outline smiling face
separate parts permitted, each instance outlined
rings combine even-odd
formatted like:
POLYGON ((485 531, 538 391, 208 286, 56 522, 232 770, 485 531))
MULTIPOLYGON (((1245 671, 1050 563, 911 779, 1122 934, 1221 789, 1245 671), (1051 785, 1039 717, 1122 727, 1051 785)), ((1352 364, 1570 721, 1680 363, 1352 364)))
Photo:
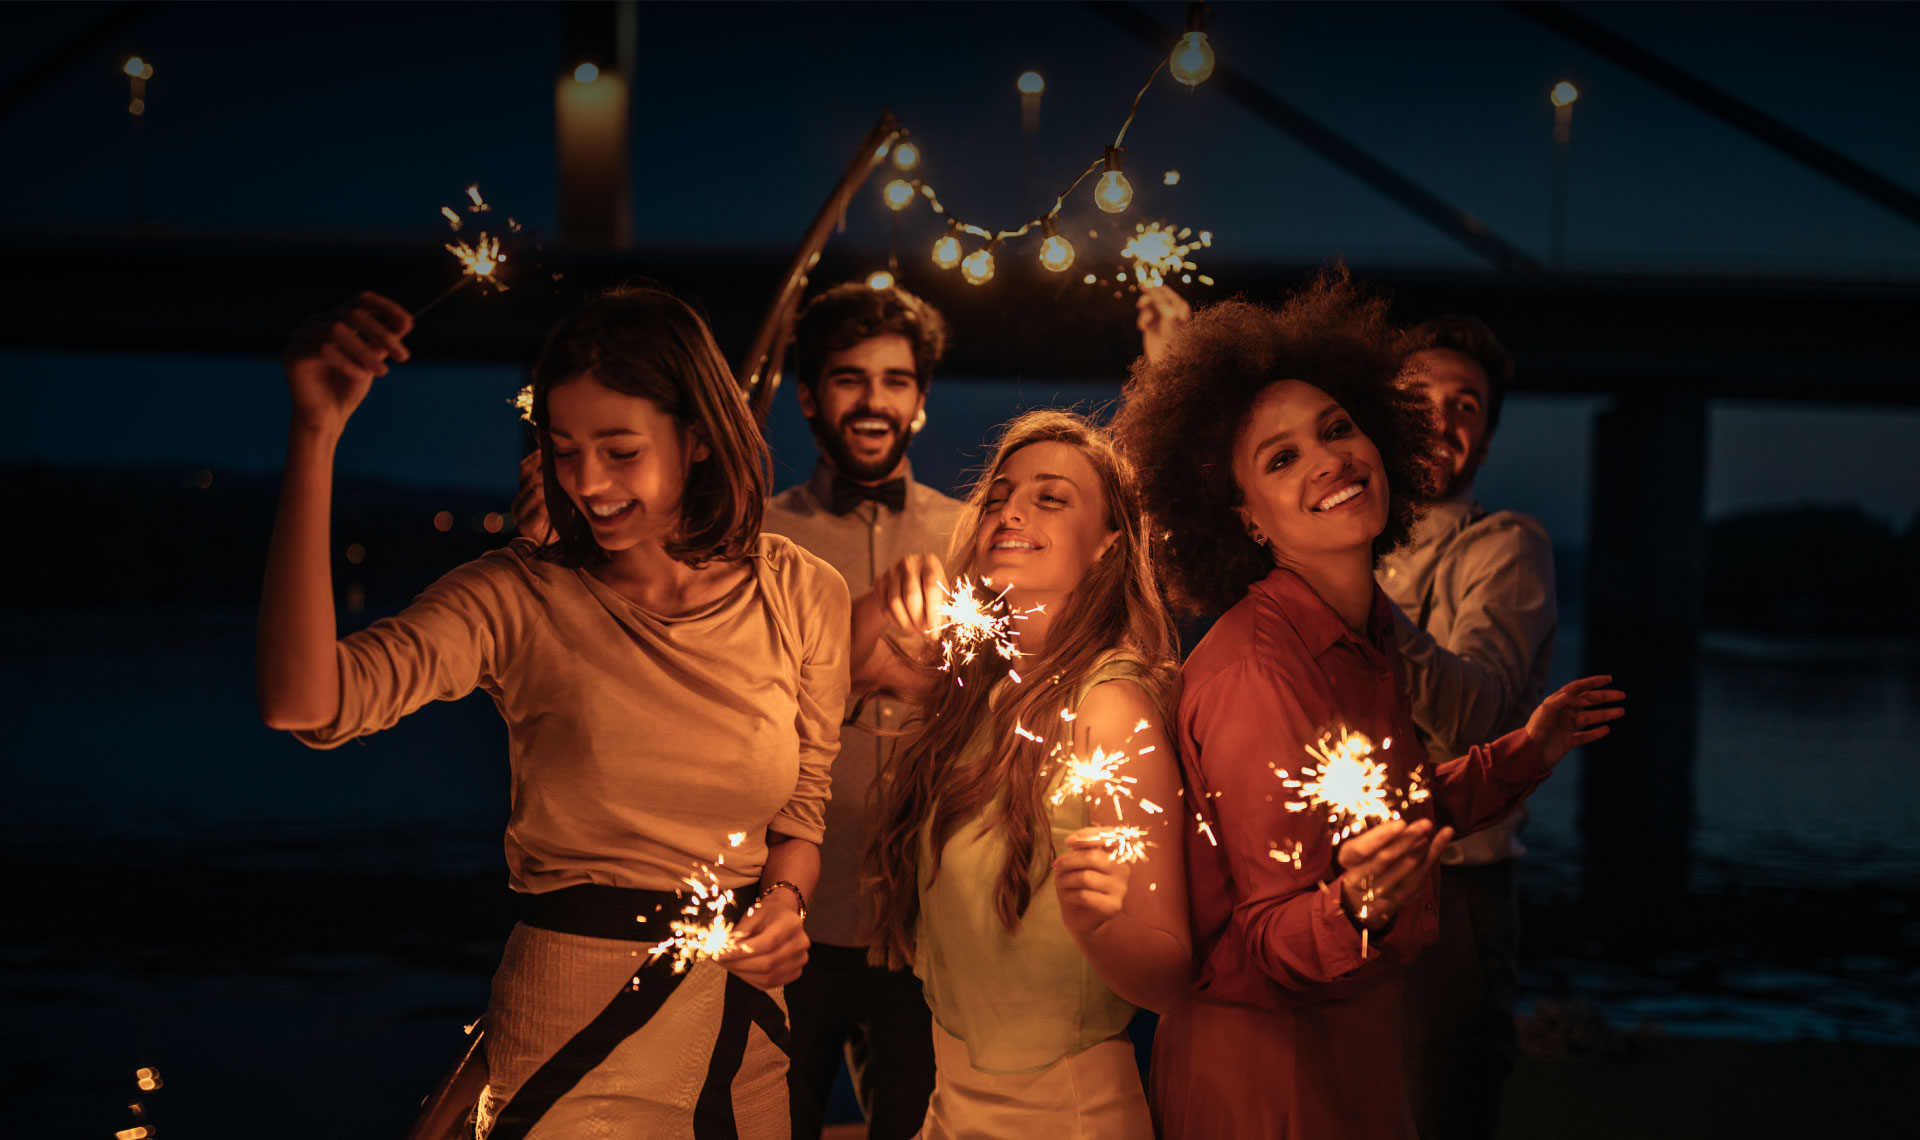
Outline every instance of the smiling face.
POLYGON ((1232 445, 1233 472, 1244 502, 1237 510, 1250 532, 1268 542, 1278 562, 1296 566, 1316 558, 1367 550, 1387 525, 1389 491, 1379 452, 1338 403, 1317 387, 1300 380, 1283 380, 1270 385, 1257 397, 1232 445))
POLYGON ((1021 603, 1043 603, 1069 594, 1119 536, 1108 524, 1105 494, 1097 471, 1079 447, 1049 440, 1028 445, 1006 456, 987 492, 974 542, 974 571, 1021 603))
POLYGON ((595 541, 608 553, 668 538, 679 524, 681 502, 690 466, 708 456, 707 446, 651 400, 613 391, 588 373, 553 388, 547 397, 548 425, 557 482, 591 526, 595 541))
POLYGON ((912 344, 905 335, 887 332, 827 355, 818 383, 796 387, 801 408, 828 459, 844 474, 855 481, 873 483, 892 477, 900 466, 913 433, 912 425, 924 407, 925 393, 919 384, 912 344))
POLYGON ((1425 396, 1432 407, 1439 436, 1436 452, 1446 483, 1445 495, 1450 496, 1468 486, 1485 458, 1489 436, 1488 417, 1491 384, 1483 366, 1464 354, 1451 349, 1439 348, 1417 352, 1409 358, 1402 378, 1425 396))

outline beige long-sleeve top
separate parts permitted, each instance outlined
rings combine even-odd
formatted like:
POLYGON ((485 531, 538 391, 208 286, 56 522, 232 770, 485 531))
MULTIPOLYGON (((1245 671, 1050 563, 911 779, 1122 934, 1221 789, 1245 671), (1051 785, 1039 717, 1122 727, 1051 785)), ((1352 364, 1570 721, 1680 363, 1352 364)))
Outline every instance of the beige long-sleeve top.
MULTIPOLYGON (((1398 627, 1414 719, 1431 760, 1437 765, 1524 725, 1543 694, 1557 628, 1553 551, 1550 539, 1538 521, 1513 511, 1487 512, 1468 491, 1436 504, 1416 528, 1411 546, 1382 560, 1377 578, 1398 611, 1398 627)), ((1524 803, 1503 821, 1450 845, 1442 860, 1449 864, 1492 863, 1524 853, 1517 835, 1527 816, 1524 803)))
POLYGON ((490 694, 510 730, 511 812, 504 843, 511 888, 535 894, 581 883, 670 890, 702 863, 729 889, 758 880, 770 831, 817 843, 821 840, 848 681, 849 594, 836 570, 783 537, 763 534, 743 583, 700 611, 669 619, 646 611, 585 572, 540 559, 530 541, 520 540, 447 573, 403 611, 340 640, 337 651, 342 697, 338 717, 325 728, 295 734, 311 747, 328 748, 388 727, 429 701, 459 699, 478 687, 490 694))

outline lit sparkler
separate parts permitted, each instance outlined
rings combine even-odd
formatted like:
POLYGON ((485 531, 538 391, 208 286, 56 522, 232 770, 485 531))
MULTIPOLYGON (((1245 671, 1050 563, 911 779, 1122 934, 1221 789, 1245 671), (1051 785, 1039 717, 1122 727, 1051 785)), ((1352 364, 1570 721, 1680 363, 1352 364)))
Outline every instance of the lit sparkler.
MULTIPOLYGON (((468 285, 478 281, 483 288, 506 291, 508 287, 495 274, 508 257, 501 249, 500 240, 483 230, 471 246, 464 241, 443 246, 455 258, 462 268, 462 275, 453 285, 414 312, 415 319, 468 285)), ((491 212, 492 208, 483 198, 477 185, 469 185, 467 194, 471 202, 466 208, 469 213, 491 212)), ((462 218, 452 208, 443 206, 440 212, 455 233, 462 229, 462 218)), ((509 217, 508 229, 516 234, 521 227, 509 217)))
POLYGON ((1121 812, 1121 797, 1132 798, 1135 778, 1120 774, 1120 769, 1129 758, 1124 751, 1107 752, 1097 746, 1092 755, 1085 758, 1070 754, 1062 761, 1063 777, 1051 796, 1051 802, 1057 806, 1070 795, 1083 796, 1089 804, 1100 802, 1103 797, 1113 800, 1117 815, 1121 812))
POLYGON ((534 397, 533 386, 529 384, 521 388, 509 402, 514 406, 519 413, 521 419, 528 423, 533 423, 533 409, 534 397))
POLYGON ((1283 769, 1275 769, 1285 786, 1297 790, 1299 798, 1284 805, 1290 811, 1302 811, 1312 807, 1326 807, 1333 840, 1337 843, 1375 823, 1400 818, 1400 809, 1412 800, 1409 796, 1397 795, 1390 785, 1388 766, 1373 760, 1373 742, 1365 735, 1342 728, 1337 739, 1332 733, 1323 734, 1316 744, 1306 745, 1306 752, 1320 763, 1302 767, 1296 779, 1283 769))
POLYGON ((1101 830, 1098 837, 1107 848, 1112 859, 1118 863, 1127 864, 1142 861, 1147 857, 1147 849, 1155 845, 1148 838, 1145 828, 1132 825, 1116 825, 1101 830))
MULTIPOLYGON (((1021 656, 1014 640, 1012 623, 1043 609, 1039 605, 1027 611, 1015 611, 1005 601, 1006 589, 983 601, 980 589, 963 575, 949 588, 942 584, 942 597, 935 602, 933 612, 935 624, 934 635, 942 650, 942 671, 952 671, 954 665, 972 662, 982 649, 990 649, 1010 662, 1021 656)), ((1009 668, 1009 675, 1017 684, 1021 680, 1017 672, 1009 668)), ((991 581, 983 579, 981 586, 991 586, 991 581)))
POLYGON ((734 891, 720 888, 711 868, 704 865, 699 869, 705 880, 691 875, 683 880, 693 893, 683 908, 681 917, 670 921, 670 936, 662 940, 649 950, 649 956, 672 955, 672 971, 678 975, 697 962, 740 947, 725 911, 734 903, 734 891))
MULTIPOLYGON (((1196 235, 1189 226, 1176 229, 1171 225, 1153 222, 1135 225, 1135 234, 1127 240, 1121 252, 1122 258, 1130 262, 1137 285, 1143 289, 1165 285, 1170 278, 1178 276, 1183 282, 1190 281, 1198 266, 1189 258, 1193 251, 1212 246, 1212 234, 1205 230, 1196 235)), ((1212 285, 1212 278, 1203 275, 1198 278, 1202 284, 1212 285)))

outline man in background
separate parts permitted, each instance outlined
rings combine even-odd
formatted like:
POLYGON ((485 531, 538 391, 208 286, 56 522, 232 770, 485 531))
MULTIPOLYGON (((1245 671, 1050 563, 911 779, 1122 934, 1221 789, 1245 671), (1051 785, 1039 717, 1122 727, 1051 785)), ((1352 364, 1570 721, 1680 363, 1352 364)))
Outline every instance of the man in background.
MULTIPOLYGON (((876 576, 908 554, 944 556, 961 502, 914 480, 906 452, 926 420, 926 399, 933 369, 946 349, 949 328, 939 311, 905 290, 847 283, 825 291, 806 305, 794 333, 795 393, 821 454, 809 480, 778 493, 768 502, 763 529, 787 537, 835 566, 856 598, 871 589, 876 576)), ((930 1014, 914 974, 868 965, 862 935, 866 914, 859 879, 868 834, 869 789, 912 708, 876 697, 845 727, 833 772, 819 882, 805 921, 812 946, 801 978, 785 988, 793 1038, 789 1076, 794 1140, 814 1140, 822 1131, 828 1099, 843 1051, 873 1140, 904 1140, 920 1130, 934 1078, 930 1014)))
MULTIPOLYGON (((1400 612, 1399 633, 1415 723, 1432 762, 1450 760, 1523 724, 1543 693, 1557 623, 1552 546, 1543 526, 1525 514, 1487 510, 1473 495, 1474 478, 1487 456, 1514 364, 1487 325, 1472 317, 1444 315, 1410 329, 1412 350, 1402 378, 1430 401, 1440 433, 1442 495, 1415 529, 1412 544, 1381 561, 1377 579, 1400 612)), ((1406 974, 1405 1064, 1409 1098, 1421 1140, 1492 1139, 1497 1133, 1503 1091, 1517 1052, 1514 1011, 1517 970, 1518 912, 1513 859, 1524 852, 1518 837, 1527 813, 1524 803, 1502 823, 1452 844, 1442 856, 1438 940, 1411 963, 1406 974)))

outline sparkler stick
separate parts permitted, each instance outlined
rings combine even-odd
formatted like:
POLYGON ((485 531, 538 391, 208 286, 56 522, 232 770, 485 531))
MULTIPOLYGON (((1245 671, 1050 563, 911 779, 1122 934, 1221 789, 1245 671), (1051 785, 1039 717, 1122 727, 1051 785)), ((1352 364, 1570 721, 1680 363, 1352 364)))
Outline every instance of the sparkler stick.
MULTIPOLYGON (((1298 797, 1284 805, 1291 812, 1324 807, 1335 846, 1376 823, 1401 819, 1403 810, 1430 797, 1416 768, 1404 793, 1389 784, 1390 771, 1386 765, 1373 759, 1374 750, 1371 738, 1341 727, 1337 736, 1324 732, 1316 743, 1305 746, 1305 751, 1319 763, 1302 767, 1298 778, 1279 768, 1274 769, 1284 786, 1296 790, 1298 797)), ((1370 882, 1364 889, 1358 916, 1361 921, 1361 959, 1368 956, 1370 931, 1364 924, 1376 894, 1370 882)), ((1290 856, 1277 850, 1268 853, 1276 859, 1301 864, 1298 844, 1290 856)), ((1391 737, 1382 740, 1382 752, 1391 748, 1391 737)))

